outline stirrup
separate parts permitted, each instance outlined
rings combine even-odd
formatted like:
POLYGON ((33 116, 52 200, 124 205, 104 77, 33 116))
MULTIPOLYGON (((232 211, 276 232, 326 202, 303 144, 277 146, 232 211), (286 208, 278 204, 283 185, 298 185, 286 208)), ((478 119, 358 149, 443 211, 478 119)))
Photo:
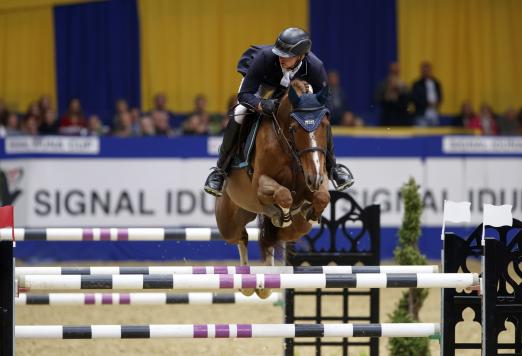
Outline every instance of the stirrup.
POLYGON ((351 171, 346 165, 342 164, 335 164, 332 168, 330 172, 331 181, 336 191, 344 191, 344 190, 353 186, 354 182, 355 182, 354 177, 351 171), (351 179, 347 180, 348 181, 341 185, 337 185, 337 183, 333 178, 333 172, 336 167, 340 167, 346 169, 351 179))
POLYGON ((204 191, 212 195, 217 197, 221 197, 222 196, 222 192, 223 191, 212 188, 209 184, 209 180, 212 175, 220 176, 223 178, 223 182, 221 188, 222 188, 227 175, 226 171, 221 168, 217 167, 212 167, 211 169, 212 171, 207 178, 206 183, 205 181, 204 191))

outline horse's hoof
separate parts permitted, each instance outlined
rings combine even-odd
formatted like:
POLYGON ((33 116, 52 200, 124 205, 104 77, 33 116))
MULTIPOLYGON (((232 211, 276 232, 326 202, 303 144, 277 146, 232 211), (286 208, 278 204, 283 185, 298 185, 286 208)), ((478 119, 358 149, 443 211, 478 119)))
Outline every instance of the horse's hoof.
POLYGON ((319 224, 321 223, 317 220, 308 220, 308 223, 312 225, 319 224))
POLYGON ((272 217, 271 221, 273 225, 279 228, 284 228, 290 226, 292 223, 292 216, 290 212, 290 209, 286 208, 281 208, 281 212, 277 215, 272 217))
POLYGON ((257 294, 259 298, 264 299, 268 298, 271 295, 272 291, 270 288, 265 288, 261 289, 255 289, 255 293, 257 294))
POLYGON ((247 288, 245 289, 239 289, 239 290, 244 296, 248 297, 253 295, 255 291, 257 294, 257 290, 255 290, 252 288, 247 288))

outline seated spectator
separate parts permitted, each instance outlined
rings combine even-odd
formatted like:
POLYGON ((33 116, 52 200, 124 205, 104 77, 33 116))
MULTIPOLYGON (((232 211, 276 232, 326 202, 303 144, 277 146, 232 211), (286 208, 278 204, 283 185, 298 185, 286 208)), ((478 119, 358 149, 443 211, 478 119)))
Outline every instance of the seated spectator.
POLYGON ((346 109, 345 103, 346 99, 344 92, 340 85, 340 77, 338 72, 334 70, 329 71, 327 76, 328 84, 330 91, 330 96, 331 112, 330 121, 332 125, 339 125, 341 121, 343 114, 346 109))
POLYGON ((479 130, 482 135, 496 135, 497 131, 496 119, 490 106, 486 104, 482 104, 480 108, 479 114, 476 121, 470 123, 470 128, 479 130))
POLYGON ((350 111, 346 111, 345 113, 344 111, 340 124, 340 126, 345 127, 363 127, 365 122, 361 119, 363 118, 358 117, 353 113, 350 111))
POLYGON ((415 107, 415 113, 416 125, 421 126, 437 126, 439 123, 439 110, 443 97, 441 84, 433 75, 431 63, 427 62, 423 62, 421 65, 421 78, 413 84, 411 96, 415 107))
POLYGON ((139 108, 133 107, 135 108, 131 108, 129 112, 131 116, 132 126, 133 136, 139 136, 140 134, 140 121, 141 113, 139 108))
POLYGON ((460 113, 454 118, 453 122, 453 126, 459 127, 463 127, 471 129, 480 129, 480 120, 478 116, 474 111, 470 100, 465 100, 462 104, 460 113))
POLYGON ((9 115, 9 112, 7 108, 3 99, 1 97, 0 100, 0 126, 4 126, 5 127, 7 123, 7 119, 9 115))
POLYGON ((521 129, 520 124, 517 117, 517 111, 512 107, 507 110, 503 116, 499 116, 497 121, 498 125, 498 134, 501 135, 510 136, 519 135, 521 129))
POLYGON ((156 135, 161 136, 172 136, 175 134, 174 133, 171 127, 170 128, 169 119, 167 113, 163 111, 153 111, 151 115, 152 120, 154 124, 156 135))
POLYGON ((109 130, 109 128, 103 124, 101 120, 98 115, 91 115, 88 120, 88 128, 87 126, 88 131, 88 135, 93 136, 101 136, 106 134, 109 130))
POLYGON ((522 135, 522 107, 521 107, 518 112, 517 119, 520 129, 520 130, 519 134, 522 135))
POLYGON ((118 118, 113 135, 119 137, 130 137, 134 136, 132 125, 132 118, 130 113, 128 112, 123 112, 119 114, 118 118))
POLYGON ((127 101, 124 99, 118 99, 115 104, 115 114, 113 120, 113 127, 116 128, 117 123, 121 114, 129 112, 127 101))
POLYGON ((74 98, 69 102, 69 106, 68 110, 60 120, 59 129, 59 133, 65 135, 78 135, 86 133, 86 127, 87 129, 86 121, 84 115, 82 111, 80 100, 78 98, 74 98))
POLYGON ((390 126, 411 126, 411 119, 408 111, 409 97, 408 88, 405 82, 400 79, 400 71, 398 63, 391 63, 389 66, 388 76, 379 86, 376 93, 376 100, 381 108, 381 126, 389 127, 390 126))
POLYGON ((11 113, 7 116, 5 128, 5 132, 6 136, 14 136, 21 135, 22 133, 18 116, 16 113, 11 113))
POLYGON ((45 135, 54 135, 58 134, 59 130, 59 124, 58 122, 56 113, 51 109, 47 109, 47 110, 44 114, 42 121, 39 126, 38 130, 40 134, 45 135))
POLYGON ((183 120, 175 115, 168 108, 167 102, 167 98, 166 94, 159 92, 154 97, 154 103, 153 108, 150 113, 152 117, 152 114, 156 111, 162 112, 165 116, 166 115, 169 121, 169 126, 176 130, 180 129, 183 120))
POLYGON ((142 116, 140 120, 140 136, 155 136, 156 132, 153 120, 150 116, 142 116))
POLYGON ((42 115, 42 120, 45 115, 49 110, 53 110, 51 102, 51 97, 48 95, 42 95, 38 101, 38 105, 40 112, 42 115))
POLYGON ((201 95, 197 95, 194 101, 194 110, 185 121, 183 124, 183 133, 193 135, 207 135, 209 131, 210 116, 206 109, 207 101, 205 96, 200 94, 201 95))
POLYGON ((21 126, 22 130, 22 134, 27 135, 34 136, 38 135, 38 117, 32 114, 30 114, 25 117, 21 126))
POLYGON ((27 110, 25 114, 25 118, 32 116, 37 120, 38 126, 43 118, 44 113, 42 112, 41 111, 38 102, 31 102, 29 105, 27 110))

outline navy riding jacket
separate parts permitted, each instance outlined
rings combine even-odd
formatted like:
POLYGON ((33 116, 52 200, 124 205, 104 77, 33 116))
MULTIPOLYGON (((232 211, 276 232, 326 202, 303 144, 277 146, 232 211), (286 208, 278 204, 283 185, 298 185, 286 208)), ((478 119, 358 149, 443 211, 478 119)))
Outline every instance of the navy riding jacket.
MULTIPOLYGON (((283 74, 279 61, 278 56, 272 53, 272 46, 252 46, 243 54, 239 61, 237 69, 244 77, 238 95, 238 103, 255 110, 262 99, 259 95, 256 94, 261 86, 275 89, 275 93, 284 93, 287 89, 280 84, 283 74)), ((311 52, 304 57, 302 65, 292 79, 299 79, 304 80, 312 86, 314 93, 318 92, 327 85, 327 76, 322 61, 311 52)))

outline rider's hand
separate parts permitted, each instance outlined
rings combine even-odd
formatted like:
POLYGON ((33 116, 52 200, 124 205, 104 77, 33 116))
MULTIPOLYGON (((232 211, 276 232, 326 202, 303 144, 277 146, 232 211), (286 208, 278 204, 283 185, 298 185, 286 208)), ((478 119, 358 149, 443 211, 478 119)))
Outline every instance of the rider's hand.
POLYGON ((260 103, 260 107, 262 112, 266 115, 271 116, 275 114, 277 109, 278 101, 279 100, 273 99, 263 99, 260 103))

